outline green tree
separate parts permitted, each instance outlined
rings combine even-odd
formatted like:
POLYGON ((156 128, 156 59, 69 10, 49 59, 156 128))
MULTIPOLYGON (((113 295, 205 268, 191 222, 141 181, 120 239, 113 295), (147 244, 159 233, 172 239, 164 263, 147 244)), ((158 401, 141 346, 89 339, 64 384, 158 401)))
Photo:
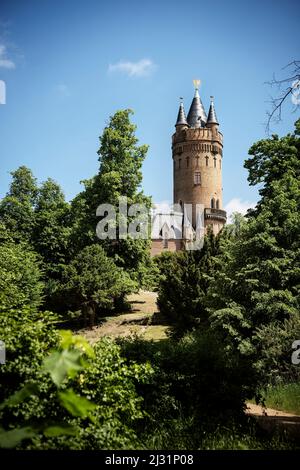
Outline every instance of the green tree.
POLYGON ((261 140, 256 143, 250 148, 249 153, 251 157, 246 160, 244 166, 249 172, 248 179, 250 186, 260 185, 259 193, 261 198, 257 205, 256 211, 258 211, 268 198, 274 197, 274 183, 289 175, 293 178, 299 178, 300 168, 299 162, 300 142, 299 136, 300 134, 300 119, 295 124, 295 132, 281 138, 277 135, 273 135, 270 139, 261 140))
POLYGON ((18 244, 7 242, 0 245, 0 310, 1 340, 5 342, 7 362, 1 365, 0 372, 0 396, 2 397, 11 392, 31 378, 33 371, 40 365, 45 352, 50 346, 55 344, 56 334, 52 325, 56 320, 56 316, 49 312, 39 312, 43 299, 42 295, 44 286, 40 269, 40 264, 37 260, 37 256, 24 241, 18 244))
POLYGON ((12 235, 17 240, 30 240, 34 226, 34 210, 37 192, 37 187, 36 180, 33 176, 31 170, 24 166, 20 166, 16 171, 11 172, 12 180, 8 193, 0 202, 0 218, 12 235))
POLYGON ((60 187, 56 182, 49 178, 39 188, 37 194, 35 212, 35 223, 32 238, 32 242, 35 249, 42 257, 46 273, 52 277, 59 279, 62 268, 70 259, 69 250, 70 222, 69 204, 65 200, 64 195, 60 187))
MULTIPOLYGON (((151 205, 150 198, 146 197, 140 189, 142 178, 142 165, 148 149, 146 145, 138 146, 138 140, 135 135, 136 126, 130 122, 131 109, 116 112, 111 118, 100 139, 100 147, 98 152, 100 165, 99 173, 90 180, 84 181, 85 189, 72 202, 72 219, 74 223, 72 235, 73 245, 76 253, 85 246, 99 241, 96 237, 96 226, 100 219, 96 217, 96 210, 99 205, 105 203, 117 206, 121 197, 127 197, 128 206, 135 203, 144 204, 150 209, 151 205)), ((110 240, 102 241, 103 246, 109 255, 113 257, 117 264, 134 273, 139 272, 139 267, 147 262, 149 255, 150 242, 146 240, 129 238, 124 240, 110 240)), ((117 210, 117 220, 120 221, 120 215, 117 210)))
POLYGON ((62 293, 70 310, 76 311, 80 310, 86 321, 89 321, 90 325, 94 324, 96 314, 107 310, 111 310, 121 303, 127 293, 133 290, 134 285, 125 271, 117 267, 112 259, 108 257, 102 247, 98 245, 92 245, 83 249, 72 261, 66 269, 64 277, 65 282, 62 293))
POLYGON ((10 243, 0 244, 0 303, 2 307, 6 309, 27 307, 34 310, 42 304, 42 293, 44 284, 41 279, 41 274, 36 254, 30 248, 27 244, 23 243, 18 244, 10 243))
MULTIPOLYGON (((231 347, 238 348, 241 354, 250 355, 260 363, 265 346, 261 338, 265 337, 262 331, 272 331, 276 325, 286 329, 288 324, 295 324, 299 318, 300 252, 300 157, 299 120, 295 132, 279 139, 276 135, 253 145, 248 153, 253 156, 244 163, 249 172, 249 184, 263 184, 260 190, 261 198, 255 210, 250 212, 248 219, 238 234, 229 238, 221 254, 216 261, 217 266, 214 283, 210 285, 209 298, 211 313, 211 320, 213 327, 223 331, 224 341, 231 347)), ((278 334, 278 341, 287 333, 278 334)), ((267 372, 260 367, 265 376, 267 372)))
POLYGON ((174 254, 163 256, 159 264, 161 272, 161 276, 158 289, 158 305, 162 314, 166 316, 172 325, 173 333, 179 336, 197 326, 203 327, 207 323, 207 312, 205 300, 210 282, 214 274, 214 255, 218 254, 219 246, 219 237, 215 237, 211 231, 205 238, 203 249, 199 250, 186 251, 174 254))

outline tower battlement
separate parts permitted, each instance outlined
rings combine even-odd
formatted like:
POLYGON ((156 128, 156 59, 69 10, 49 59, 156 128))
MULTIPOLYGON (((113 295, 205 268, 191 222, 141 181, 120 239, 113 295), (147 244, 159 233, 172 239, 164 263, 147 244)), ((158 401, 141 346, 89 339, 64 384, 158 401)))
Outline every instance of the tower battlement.
POLYGON ((217 129, 207 128, 195 128, 188 128, 180 129, 180 128, 173 134, 172 139, 172 144, 174 145, 185 141, 194 140, 198 141, 201 140, 215 141, 222 145, 223 145, 223 136, 221 132, 217 129))

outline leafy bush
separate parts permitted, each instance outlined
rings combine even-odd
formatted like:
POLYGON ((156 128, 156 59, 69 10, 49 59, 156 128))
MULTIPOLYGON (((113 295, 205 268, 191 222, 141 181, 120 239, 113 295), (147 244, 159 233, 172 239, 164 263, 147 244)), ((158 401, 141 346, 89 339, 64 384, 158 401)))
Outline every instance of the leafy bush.
POLYGON ((6 355, 6 363, 1 365, 0 372, 0 399, 15 391, 18 387, 31 380, 36 371, 40 366, 47 351, 57 343, 57 333, 52 324, 57 318, 50 312, 32 312, 29 307, 25 307, 18 309, 0 307, 1 339, 5 343, 6 355))
POLYGON ((143 363, 149 360, 155 371, 151 383, 140 387, 139 392, 145 399, 145 405, 149 418, 149 427, 156 426, 157 420, 179 419, 182 415, 185 419, 193 419, 196 423, 209 421, 216 417, 225 420, 230 416, 241 416, 246 399, 252 397, 255 391, 254 371, 249 363, 240 360, 239 355, 225 350, 218 336, 208 331, 198 331, 192 334, 185 335, 180 341, 169 340, 156 343, 144 341, 138 338, 134 341, 120 338, 119 342, 122 346, 124 356, 130 360, 134 360, 143 363))
POLYGON ((0 407, 1 417, 5 427, 0 433, 0 443, 4 447, 13 447, 17 445, 22 448, 37 449, 104 449, 133 448, 140 445, 135 430, 135 423, 144 416, 142 409, 143 398, 136 394, 136 385, 150 380, 152 370, 149 364, 140 365, 133 363, 127 364, 120 354, 120 348, 114 343, 108 340, 99 341, 94 350, 81 337, 74 337, 68 332, 63 332, 60 347, 45 358, 42 369, 37 370, 30 383, 5 401, 0 407))
POLYGON ((256 330, 255 339, 259 353, 256 365, 258 371, 259 370, 264 377, 263 384, 280 384, 300 381, 300 366, 292 364, 291 355, 292 357, 292 345, 295 340, 300 339, 300 315, 297 313, 282 322, 275 322, 261 327, 256 330))
POLYGON ((81 311, 86 323, 93 325, 95 321, 96 315, 115 308, 121 304, 126 294, 131 292, 135 288, 135 284, 129 277, 123 269, 117 267, 111 258, 107 256, 103 248, 99 245, 92 245, 85 248, 76 256, 65 270, 64 279, 64 283, 61 292, 64 298, 65 305, 72 311, 81 311))
POLYGON ((0 246, 0 304, 4 309, 13 308, 29 307, 33 310, 37 308, 42 302, 43 283, 41 279, 42 277, 36 255, 26 243, 16 244, 6 242, 0 246))
POLYGON ((13 244, 8 241, 0 246, 0 310, 1 340, 5 342, 6 354, 7 359, 5 364, 1 365, 0 372, 0 397, 4 397, 8 393, 13 391, 19 386, 29 380, 34 372, 40 365, 46 351, 55 344, 57 337, 52 325, 58 318, 50 312, 40 312, 38 308, 42 302, 42 296, 43 284, 36 254, 25 243, 13 244))
POLYGON ((172 327, 174 336, 179 336, 199 325, 205 327, 207 320, 206 298, 208 287, 214 271, 213 257, 218 251, 219 239, 215 237, 211 232, 205 239, 204 245, 202 250, 190 251, 181 252, 164 256, 158 261, 161 273, 160 281, 158 291, 158 304, 160 311, 169 321, 172 327))

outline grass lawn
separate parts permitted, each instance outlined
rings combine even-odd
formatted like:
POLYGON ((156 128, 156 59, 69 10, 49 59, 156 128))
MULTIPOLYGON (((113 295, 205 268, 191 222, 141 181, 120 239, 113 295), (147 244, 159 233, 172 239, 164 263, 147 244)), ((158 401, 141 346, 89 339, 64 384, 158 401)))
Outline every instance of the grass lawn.
POLYGON ((92 344, 97 342, 100 338, 105 336, 114 337, 123 337, 137 335, 147 340, 159 341, 167 338, 166 332, 169 328, 165 325, 161 324, 151 324, 151 320, 153 316, 157 311, 157 307, 156 303, 157 297, 157 293, 142 291, 137 294, 133 294, 128 297, 132 310, 128 312, 123 313, 103 319, 103 323, 92 328, 86 328, 78 331, 77 333, 85 337, 92 344))
POLYGON ((283 411, 300 415, 300 383, 292 383, 290 384, 280 385, 269 387, 265 393, 266 401, 266 407, 272 408, 283 411))
POLYGON ((168 329, 168 327, 163 325, 151 325, 146 328, 146 329, 142 336, 143 339, 148 340, 159 341, 167 338, 168 337, 166 333, 168 329))

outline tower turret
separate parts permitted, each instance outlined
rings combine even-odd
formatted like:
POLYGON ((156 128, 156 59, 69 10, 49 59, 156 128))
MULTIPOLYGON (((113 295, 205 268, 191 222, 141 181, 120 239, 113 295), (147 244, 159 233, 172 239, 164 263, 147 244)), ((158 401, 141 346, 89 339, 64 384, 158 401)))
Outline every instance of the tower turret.
POLYGON ((209 111, 206 124, 206 127, 212 128, 212 127, 220 125, 217 118, 215 109, 214 104, 214 97, 212 96, 210 97, 211 101, 209 111))
POLYGON ((183 102, 181 97, 180 100, 180 105, 178 113, 177 120, 175 125, 176 129, 179 125, 181 129, 185 127, 188 127, 188 125, 186 117, 183 102))

